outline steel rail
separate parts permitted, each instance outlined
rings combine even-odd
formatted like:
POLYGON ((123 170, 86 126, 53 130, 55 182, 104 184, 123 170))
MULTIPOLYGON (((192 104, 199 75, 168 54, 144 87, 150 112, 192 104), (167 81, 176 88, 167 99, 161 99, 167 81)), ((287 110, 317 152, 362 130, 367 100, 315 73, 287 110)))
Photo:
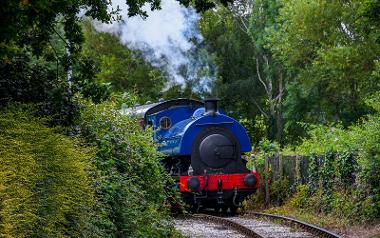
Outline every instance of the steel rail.
POLYGON ((296 219, 285 216, 279 215, 270 214, 258 212, 247 212, 244 214, 252 215, 257 217, 261 217, 268 218, 274 220, 274 219, 281 220, 286 222, 295 224, 314 235, 319 236, 317 237, 332 238, 341 238, 340 236, 323 228, 304 222, 296 219))
POLYGON ((214 223, 224 225, 233 229, 241 234, 245 235, 246 237, 259 238, 265 238, 265 237, 257 233, 253 230, 247 227, 233 221, 220 217, 210 215, 202 214, 194 214, 192 215, 187 215, 183 217, 187 218, 188 217, 194 219, 211 222, 214 223))

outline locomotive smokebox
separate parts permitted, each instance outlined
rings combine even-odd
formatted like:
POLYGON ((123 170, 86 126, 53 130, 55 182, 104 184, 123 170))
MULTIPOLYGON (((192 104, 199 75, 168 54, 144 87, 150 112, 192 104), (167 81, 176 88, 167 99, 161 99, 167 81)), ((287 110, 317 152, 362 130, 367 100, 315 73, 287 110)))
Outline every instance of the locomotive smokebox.
POLYGON ((218 103, 219 99, 217 98, 209 98, 204 100, 205 109, 205 113, 216 113, 218 110, 218 103))

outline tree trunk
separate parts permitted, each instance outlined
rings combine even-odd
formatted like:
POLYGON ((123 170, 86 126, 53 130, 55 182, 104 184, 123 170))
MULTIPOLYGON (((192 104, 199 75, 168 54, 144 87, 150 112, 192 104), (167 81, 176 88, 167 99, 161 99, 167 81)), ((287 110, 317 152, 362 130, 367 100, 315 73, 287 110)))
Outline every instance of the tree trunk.
POLYGON ((283 139, 283 124, 282 105, 282 101, 284 88, 283 83, 283 74, 281 71, 279 74, 279 82, 278 80, 279 85, 278 89, 279 91, 277 103, 277 109, 276 128, 276 137, 277 141, 281 144, 283 139))
POLYGON ((274 72, 278 72, 271 76, 271 73, 263 73, 265 74, 264 78, 260 70, 260 60, 256 58, 256 70, 258 78, 265 90, 267 96, 269 107, 269 111, 267 114, 263 114, 268 118, 269 123, 268 134, 268 139, 275 140, 282 144, 283 136, 283 127, 282 104, 283 94, 284 90, 283 75, 282 69, 272 63, 266 54, 262 56, 264 66, 266 67, 266 72, 270 71, 269 68, 272 67, 274 72), (278 81, 278 94, 274 98, 274 92, 273 83, 278 81), (276 77, 276 80, 272 79, 276 77))

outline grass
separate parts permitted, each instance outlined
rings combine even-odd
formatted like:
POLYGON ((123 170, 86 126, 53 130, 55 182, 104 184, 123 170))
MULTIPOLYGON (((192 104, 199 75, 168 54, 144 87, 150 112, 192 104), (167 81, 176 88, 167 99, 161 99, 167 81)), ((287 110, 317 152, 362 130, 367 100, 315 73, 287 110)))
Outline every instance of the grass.
POLYGON ((331 228, 343 227, 349 225, 350 221, 346 219, 342 218, 338 218, 328 214, 317 214, 310 211, 306 211, 294 208, 295 207, 286 206, 283 206, 279 207, 273 207, 268 209, 263 212, 265 212, 273 214, 282 215, 295 218, 304 221, 308 223, 314 224, 322 227, 331 228), (320 218, 323 217, 323 219, 320 218))
POLYGON ((352 221, 343 217, 337 217, 330 214, 315 213, 315 212, 308 210, 303 210, 292 207, 288 205, 277 207, 273 207, 263 210, 263 212, 273 214, 282 215, 290 217, 312 224, 319 226, 337 233, 343 235, 346 237, 361 237, 376 238, 380 238, 380 221, 373 222, 373 224, 354 225, 352 221))

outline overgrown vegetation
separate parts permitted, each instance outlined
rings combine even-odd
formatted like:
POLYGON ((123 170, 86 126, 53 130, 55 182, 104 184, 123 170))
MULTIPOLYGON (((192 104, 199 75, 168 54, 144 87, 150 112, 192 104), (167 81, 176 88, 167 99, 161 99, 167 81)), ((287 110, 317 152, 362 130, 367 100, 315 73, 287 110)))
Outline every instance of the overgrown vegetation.
POLYGON ((145 133, 134 119, 121 114, 118 102, 113 100, 96 105, 91 102, 83 103, 79 123, 83 139, 68 137, 60 134, 61 129, 48 128, 48 119, 33 116, 34 112, 29 106, 12 105, 1 110, 0 125, 0 161, 2 165, 0 172, 0 233, 8 237, 172 237, 177 236, 169 217, 170 205, 166 203, 169 195, 173 201, 177 196, 171 189, 171 180, 159 163, 159 155, 153 142, 150 130, 145 133))
MULTIPOLYGON (((285 212, 289 210, 307 211, 316 214, 322 214, 337 218, 337 222, 345 224, 356 223, 366 223, 380 218, 380 189, 379 176, 380 162, 379 158, 380 152, 379 144, 380 140, 380 95, 376 94, 367 101, 367 105, 377 112, 368 116, 359 123, 346 129, 339 124, 325 126, 319 125, 310 127, 308 135, 291 153, 305 156, 309 162, 307 169, 307 181, 303 184, 296 180, 292 188, 285 179, 271 181, 271 205, 283 205, 283 207, 271 211, 285 212)), ((256 198, 253 202, 264 202, 256 198)), ((264 157, 257 158, 262 162, 264 157)))
POLYGON ((359 124, 344 130, 341 126, 317 126, 310 130, 308 139, 305 139, 301 145, 297 147, 296 152, 309 156, 311 161, 309 169, 309 181, 307 186, 303 186, 296 194, 297 195, 289 202, 299 208, 306 209, 312 208, 315 212, 332 213, 339 217, 360 222, 365 222, 380 218, 380 186, 379 182, 380 176, 379 172, 380 166, 380 162, 379 158, 380 152, 379 144, 380 140, 380 116, 379 112, 380 98, 378 93, 375 97, 368 101, 368 106, 371 106, 377 113, 368 117, 359 124), (305 199, 301 197, 306 195, 309 199, 303 203, 294 202, 305 199))
POLYGON ((104 219, 100 225, 106 230, 109 237, 170 237, 174 234, 173 226, 170 221, 168 212, 170 207, 166 202, 169 196, 176 196, 170 190, 170 177, 165 173, 163 168, 159 163, 160 156, 156 150, 156 146, 152 140, 151 131, 143 131, 136 120, 122 114, 120 109, 121 103, 115 99, 97 105, 90 102, 84 103, 79 123, 82 134, 88 143, 98 148, 95 161, 96 167, 103 179, 97 183, 97 190, 103 202, 107 205, 102 214, 104 219))
POLYGON ((32 116, 30 110, 20 109, 20 105, 15 105, 1 111, 0 124, 0 232, 2 237, 104 237, 105 233, 96 226, 99 216, 96 212, 99 207, 99 201, 92 186, 95 182, 94 148, 86 146, 78 139, 70 138, 60 134, 54 128, 50 128, 45 125, 48 120, 32 116))

